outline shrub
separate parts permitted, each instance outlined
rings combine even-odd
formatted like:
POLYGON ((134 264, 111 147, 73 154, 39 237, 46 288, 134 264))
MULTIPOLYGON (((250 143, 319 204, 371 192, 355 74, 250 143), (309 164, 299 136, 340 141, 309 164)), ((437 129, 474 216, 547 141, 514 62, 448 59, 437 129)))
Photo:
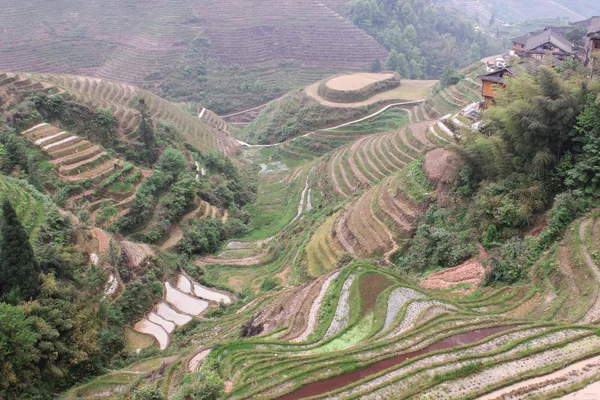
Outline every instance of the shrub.
POLYGON ((133 398, 135 400, 166 400, 166 398, 160 391, 157 387, 153 386, 145 386, 135 391, 133 398))

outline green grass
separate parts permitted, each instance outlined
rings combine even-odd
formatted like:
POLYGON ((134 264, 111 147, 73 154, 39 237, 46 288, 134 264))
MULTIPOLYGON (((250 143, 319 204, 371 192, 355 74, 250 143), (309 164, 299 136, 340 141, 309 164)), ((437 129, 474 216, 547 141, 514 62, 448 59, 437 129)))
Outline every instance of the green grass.
POLYGON ((374 117, 359 123, 329 131, 327 132, 334 134, 350 133, 354 134, 359 133, 376 133, 392 131, 408 124, 409 120, 407 111, 399 109, 389 109, 384 112, 374 117))

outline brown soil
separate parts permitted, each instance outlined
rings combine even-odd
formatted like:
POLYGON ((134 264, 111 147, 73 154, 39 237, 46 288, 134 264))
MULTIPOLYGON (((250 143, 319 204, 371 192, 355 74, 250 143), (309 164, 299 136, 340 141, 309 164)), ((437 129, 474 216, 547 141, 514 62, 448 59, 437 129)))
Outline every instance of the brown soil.
POLYGON ((433 185, 438 186, 441 184, 448 183, 452 180, 455 166, 457 161, 456 156, 451 152, 442 148, 438 148, 431 151, 426 155, 425 162, 423 166, 424 171, 427 177, 433 185))
POLYGON ((458 266, 442 271, 431 274, 424 280, 419 283, 419 286, 429 289, 448 289, 463 283, 469 283, 473 285, 468 289, 462 291, 468 293, 474 291, 476 287, 480 286, 485 276, 485 269, 480 261, 488 255, 480 244, 480 253, 478 257, 469 260, 458 266))
POLYGON ((98 244, 98 254, 102 254, 108 251, 109 247, 109 239, 106 233, 102 229, 98 228, 93 229, 95 237, 98 239, 99 246, 98 244))
POLYGON ((255 319, 254 324, 262 324, 264 333, 270 332, 293 321, 299 313, 305 303, 311 304, 319 290, 319 286, 316 280, 310 284, 306 284, 299 287, 291 287, 285 290, 255 319))
POLYGON ((359 90, 371 84, 395 77, 393 73, 356 73, 354 74, 344 75, 333 78, 326 82, 327 86, 332 89, 342 91, 359 90))
POLYGON ((198 265, 217 264, 227 266, 241 266, 239 267, 250 266, 260 264, 264 262, 267 254, 266 252, 253 256, 242 258, 234 259, 230 259, 215 257, 208 256, 204 257, 200 257, 196 263, 198 265))
POLYGON ((171 248, 178 244, 183 238, 183 232, 180 227, 175 227, 173 228, 172 228, 167 239, 160 247, 161 250, 166 250, 171 248))
POLYGON ((426 93, 437 81, 419 80, 402 80, 401 86, 392 90, 380 93, 364 101, 352 103, 338 103, 329 101, 318 95, 318 90, 320 82, 315 83, 306 87, 305 91, 307 95, 316 100, 321 104, 326 106, 340 108, 357 108, 372 105, 376 103, 384 101, 399 100, 411 101, 425 99, 426 93))
POLYGON ((312 305, 319 293, 324 281, 326 280, 327 276, 323 276, 309 284, 308 290, 304 292, 304 296, 298 309, 293 318, 289 331, 282 337, 279 339, 289 341, 301 335, 306 329, 308 324, 310 311, 312 305))
POLYGON ((359 285, 359 289, 362 300, 362 315, 365 315, 375 307, 377 299, 384 290, 391 285, 392 282, 383 275, 375 273, 369 273, 361 277, 359 285))
POLYGON ((145 259, 154 255, 154 253, 150 246, 143 244, 135 243, 127 241, 120 241, 122 251, 126 258, 129 266, 138 267, 145 259))

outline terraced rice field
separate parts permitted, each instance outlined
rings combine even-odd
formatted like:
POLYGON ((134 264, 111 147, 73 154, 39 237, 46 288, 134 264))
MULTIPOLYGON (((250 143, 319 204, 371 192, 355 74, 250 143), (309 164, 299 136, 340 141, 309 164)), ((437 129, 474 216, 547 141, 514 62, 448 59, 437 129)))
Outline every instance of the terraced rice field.
POLYGON ((96 219, 97 213, 101 206, 106 206, 108 201, 118 212, 126 212, 133 199, 135 188, 133 184, 128 191, 111 191, 112 185, 129 177, 133 177, 132 181, 138 183, 142 177, 142 172, 132 165, 110 156, 101 146, 95 145, 81 137, 72 134, 47 123, 40 123, 20 133, 34 145, 48 155, 50 162, 56 166, 59 179, 74 183, 88 181, 95 183, 97 190, 76 194, 67 202, 71 208, 81 203, 86 205, 92 214, 92 220, 96 219))
POLYGON ((139 112, 136 105, 142 98, 145 102, 149 113, 156 122, 162 121, 173 125, 181 135, 181 140, 190 144, 201 151, 210 151, 218 149, 228 154, 236 154, 238 142, 230 136, 227 125, 211 111, 207 113, 208 118, 200 119, 182 105, 167 101, 145 90, 122 83, 101 79, 75 75, 22 73, 17 74, 7 73, 0 73, 0 86, 9 85, 19 92, 24 93, 32 93, 43 91, 49 94, 57 93, 76 102, 111 111, 118 122, 119 134, 126 143, 132 143, 138 139, 137 132, 139 121, 139 112), (18 84, 23 82, 28 84, 18 84))
MULTIPOLYGON (((235 399, 250 397, 296 399, 308 397, 329 398, 473 398, 490 393, 486 398, 501 398, 501 393, 512 393, 518 398, 557 392, 588 378, 598 376, 600 339, 595 335, 595 328, 582 324, 573 324, 580 316, 561 316, 561 312, 544 314, 542 318, 530 319, 527 310, 543 304, 551 308, 562 307, 560 298, 531 302, 525 287, 509 289, 521 295, 490 289, 481 289, 460 303, 449 302, 424 289, 416 288, 401 278, 368 264, 358 263, 315 281, 304 289, 285 291, 273 304, 273 308, 283 308, 288 319, 280 319, 253 340, 241 346, 233 344, 212 352, 209 357, 222 357, 221 372, 233 385, 226 397, 235 399), (297 320, 304 321, 307 327, 303 334, 292 338, 278 332, 277 326, 296 326, 297 320), (243 368, 250 363, 254 368, 243 368)), ((584 227, 575 230, 574 235, 594 235, 598 214, 583 220, 584 227)), ((585 300, 581 315, 591 312, 596 296, 585 300)), ((551 278, 559 284, 569 284, 568 275, 551 278)), ((544 293, 543 283, 534 278, 534 287, 544 293)), ((582 246, 582 254, 589 250, 582 246)), ((598 278, 592 281, 598 287, 598 278)))
MULTIPOLYGON (((229 89, 231 97, 249 95, 240 92, 238 84, 231 84, 231 75, 242 73, 252 83, 261 82, 271 94, 307 84, 337 72, 367 70, 375 59, 385 60, 387 51, 338 11, 347 5, 340 6, 338 0, 315 2, 311 0, 254 2, 242 1, 199 2, 188 0, 175 2, 161 1, 133 5, 111 0, 98 4, 83 4, 61 1, 49 6, 45 1, 35 0, 19 7, 8 5, 0 11, 0 25, 8 27, 0 41, 0 70, 86 75, 146 87, 160 93, 164 84, 169 85, 174 74, 181 80, 179 67, 211 59, 207 66, 205 94, 217 99, 229 89), (26 21, 36 21, 35 27, 26 21), (221 74, 224 69, 232 74, 221 74)), ((197 75, 185 76, 192 85, 197 75)))
POLYGON ((179 327, 185 325, 206 311, 210 305, 230 304, 235 300, 232 296, 203 286, 184 275, 179 275, 175 287, 168 282, 164 282, 164 298, 146 316, 136 323, 134 327, 135 331, 153 336, 158 343, 161 350, 166 349, 170 341, 170 335, 179 327))

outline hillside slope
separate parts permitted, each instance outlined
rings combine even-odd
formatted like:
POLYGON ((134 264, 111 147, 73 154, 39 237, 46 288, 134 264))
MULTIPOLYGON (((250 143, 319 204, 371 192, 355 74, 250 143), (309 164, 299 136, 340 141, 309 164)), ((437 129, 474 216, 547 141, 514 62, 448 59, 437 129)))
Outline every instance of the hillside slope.
POLYGON ((155 121, 170 124, 182 135, 181 140, 202 151, 220 150, 228 154, 236 153, 237 143, 228 133, 228 126, 216 116, 208 119, 194 115, 180 104, 169 102, 150 92, 133 86, 112 81, 81 76, 54 74, 2 73, 0 70, 0 97, 5 101, 25 98, 35 93, 58 94, 74 102, 112 111, 114 117, 118 122, 119 135, 125 142, 130 143, 138 139, 137 133, 140 117, 137 105, 142 98, 147 105, 149 114, 155 121))
POLYGON ((290 1, 238 1, 228 0, 216 2, 183 0, 175 2, 159 1, 107 1, 75 2, 64 0, 51 2, 35 0, 24 4, 11 3, 0 9, 0 26, 5 27, 0 42, 0 70, 68 73, 98 77, 141 86, 172 98, 200 101, 219 112, 229 109, 241 109, 250 100, 256 103, 268 97, 335 71, 367 69, 375 59, 384 59, 388 54, 377 42, 324 4, 310 0, 290 1), (221 96, 236 93, 239 99, 226 101, 221 96))

